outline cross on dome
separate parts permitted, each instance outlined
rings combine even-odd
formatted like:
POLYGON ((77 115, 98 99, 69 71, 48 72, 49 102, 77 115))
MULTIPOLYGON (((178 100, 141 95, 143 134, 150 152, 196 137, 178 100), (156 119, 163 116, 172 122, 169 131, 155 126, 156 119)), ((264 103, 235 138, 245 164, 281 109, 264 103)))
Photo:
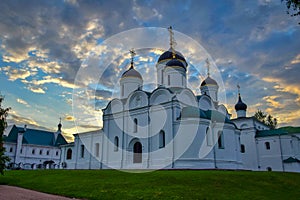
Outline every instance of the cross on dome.
POLYGON ((135 50, 134 49, 135 48, 130 49, 129 51, 131 55, 131 68, 133 68, 133 61, 134 57, 136 54, 135 50))
POLYGON ((240 96, 240 85, 238 84, 237 83, 238 93, 240 96))
POLYGON ((207 72, 207 76, 210 76, 210 63, 208 59, 208 57, 205 62, 206 62, 207 72))
POLYGON ((176 53, 174 47, 176 44, 176 42, 174 38, 174 33, 171 25, 169 28, 168 26, 168 29, 170 37, 170 47, 172 51, 172 55, 174 59, 176 57, 176 53))

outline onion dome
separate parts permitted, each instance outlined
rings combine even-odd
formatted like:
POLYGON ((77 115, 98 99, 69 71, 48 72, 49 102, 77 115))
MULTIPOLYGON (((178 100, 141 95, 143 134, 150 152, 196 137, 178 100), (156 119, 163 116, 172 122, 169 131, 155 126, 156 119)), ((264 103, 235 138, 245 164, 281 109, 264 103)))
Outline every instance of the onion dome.
POLYGON ((142 77, 140 73, 134 69, 133 65, 131 65, 131 66, 128 70, 123 73, 121 78, 133 77, 136 78, 142 79, 142 77))
POLYGON ((181 67, 185 69, 185 68, 184 64, 177 59, 174 59, 173 57, 173 59, 167 62, 166 66, 170 66, 171 67, 176 66, 177 67, 181 67))
POLYGON ((239 98, 237 104, 235 106, 235 110, 237 111, 242 110, 246 111, 247 107, 247 105, 242 101, 240 93, 239 94, 239 98))
MULTIPOLYGON (((170 49, 166 51, 159 57, 158 62, 159 63, 166 60, 170 60, 174 58, 173 55, 173 51, 170 47, 170 49)), ((180 52, 176 51, 174 51, 175 55, 175 59, 177 59, 183 62, 187 65, 187 63, 184 57, 180 52)))
POLYGON ((213 85, 218 86, 217 82, 213 79, 212 78, 211 79, 209 75, 201 84, 201 88, 202 86, 213 85))

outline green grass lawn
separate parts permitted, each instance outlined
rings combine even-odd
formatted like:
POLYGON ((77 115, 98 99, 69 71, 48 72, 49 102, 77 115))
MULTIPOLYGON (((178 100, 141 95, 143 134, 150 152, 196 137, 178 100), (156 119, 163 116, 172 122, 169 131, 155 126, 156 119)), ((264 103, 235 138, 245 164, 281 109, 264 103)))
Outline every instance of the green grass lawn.
POLYGON ((296 173, 262 172, 238 171, 204 171, 191 170, 157 171, 146 173, 127 173, 114 170, 40 170, 24 171, 6 171, 4 176, 0 176, 0 184, 4 184, 18 186, 48 193, 57 194, 70 197, 89 199, 300 199, 300 174, 296 173))

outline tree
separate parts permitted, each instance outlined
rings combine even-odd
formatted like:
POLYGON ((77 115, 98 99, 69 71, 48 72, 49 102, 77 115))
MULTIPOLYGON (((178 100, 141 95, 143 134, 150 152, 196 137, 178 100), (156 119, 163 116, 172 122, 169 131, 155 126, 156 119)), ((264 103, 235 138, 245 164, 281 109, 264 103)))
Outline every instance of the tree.
MULTIPOLYGON (((281 2, 285 2, 286 6, 288 10, 287 9, 287 14, 288 14, 293 17, 299 15, 300 15, 300 0, 281 0, 281 2)), ((300 22, 298 23, 299 25, 300 23, 300 22)))
POLYGON ((6 118, 10 109, 11 108, 2 108, 2 103, 4 99, 4 97, 0 95, 0 172, 3 176, 3 172, 6 166, 5 164, 9 161, 9 157, 8 157, 4 155, 5 151, 5 148, 3 146, 3 135, 4 131, 7 126, 6 118))
POLYGON ((277 125, 277 119, 272 116, 272 115, 264 113, 264 112, 258 109, 255 113, 254 116, 257 120, 265 124, 271 128, 271 129, 275 129, 277 125))

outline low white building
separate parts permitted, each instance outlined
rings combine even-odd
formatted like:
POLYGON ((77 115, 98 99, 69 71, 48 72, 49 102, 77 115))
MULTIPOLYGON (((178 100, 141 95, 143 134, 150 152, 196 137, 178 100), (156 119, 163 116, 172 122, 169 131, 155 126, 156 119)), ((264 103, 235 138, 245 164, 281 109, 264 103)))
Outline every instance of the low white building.
POLYGON ((65 139, 61 133, 61 129, 62 125, 59 123, 57 132, 52 132, 40 130, 26 128, 26 125, 24 128, 18 127, 14 125, 8 128, 4 137, 4 142, 3 144, 6 150, 5 154, 11 159, 8 164, 8 168, 15 169, 19 169, 54 168, 59 168, 61 161, 61 152, 60 145, 68 144, 65 139))

